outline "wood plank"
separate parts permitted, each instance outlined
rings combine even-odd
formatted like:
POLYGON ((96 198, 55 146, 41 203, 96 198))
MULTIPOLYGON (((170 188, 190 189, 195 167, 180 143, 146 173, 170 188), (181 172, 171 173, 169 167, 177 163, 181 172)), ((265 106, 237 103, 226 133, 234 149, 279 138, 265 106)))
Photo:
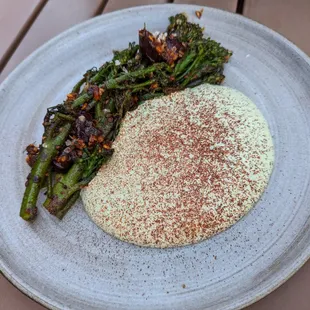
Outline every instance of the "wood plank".
MULTIPOLYGON (((102 3, 102 0, 53 0, 48 2, 28 32, 18 48, 13 55, 0 76, 0 82, 26 57, 37 48, 50 39, 61 32, 76 24, 94 16, 97 12, 102 3)), ((24 2, 30 1, 28 0, 24 2)))
POLYGON ((16 2, 8 0, 0 0, 0 36, 1 40, 0 47, 0 64, 5 62, 11 55, 21 40, 24 34, 24 28, 29 24, 31 25, 32 20, 36 15, 34 13, 40 4, 41 0, 35 0, 21 1, 17 6, 16 2))
MULTIPOLYGON (((309 310, 310 296, 308 292, 308 288, 310 283, 310 260, 290 279, 276 290, 261 300, 243 310, 263 310, 274 309, 289 310, 293 309, 300 310, 309 310)), ((5 279, 5 277, 0 274, 0 310, 17 310, 21 309, 26 310, 45 310, 46 308, 38 304, 19 291, 5 279)))
POLYGON ((10 283, 6 279, 3 275, 0 274, 0 309, 3 310, 17 310, 21 309, 26 310, 45 310, 46 308, 40 305, 22 293, 10 283))
POLYGON ((246 0, 243 12, 244 15, 261 23, 275 30, 288 38, 308 54, 310 56, 310 43, 308 30, 310 29, 310 0, 246 0))
POLYGON ((282 285, 276 290, 264 298, 252 305, 243 310, 293 310, 291 309, 300 310, 309 310, 310 300, 309 288, 310 282, 310 261, 308 261, 295 275, 282 285))
POLYGON ((185 4, 194 4, 203 6, 207 6, 221 9, 229 11, 234 12, 236 11, 237 5, 238 0, 175 0, 174 3, 185 4))
POLYGON ((161 4, 169 2, 168 0, 109 0, 103 11, 103 13, 106 13, 130 7, 145 5, 156 4, 161 4))

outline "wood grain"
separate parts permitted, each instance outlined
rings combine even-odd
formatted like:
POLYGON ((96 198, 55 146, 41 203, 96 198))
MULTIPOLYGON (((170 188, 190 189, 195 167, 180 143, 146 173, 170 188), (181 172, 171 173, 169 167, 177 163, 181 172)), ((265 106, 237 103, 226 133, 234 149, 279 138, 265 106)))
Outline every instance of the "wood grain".
POLYGON ((309 38, 310 20, 310 0, 246 0, 243 12, 244 15, 261 23, 275 30, 288 38, 308 54, 310 56, 310 42, 309 38))
MULTIPOLYGON (((35 23, 16 52, 6 68, 4 74, 0 76, 0 81, 6 75, 24 58, 37 47, 53 36, 74 24, 92 16, 100 2, 96 0, 52 0, 35 23)), ((245 0, 244 15, 245 15, 270 27, 286 36, 310 55, 310 42, 307 30, 310 29, 310 0, 245 0)), ((309 310, 310 298, 308 291, 310 280, 310 261, 301 270, 274 292, 246 309, 251 310, 275 309, 288 310, 292 309, 301 310, 309 310)), ((0 50, 0 59, 10 46, 31 15, 40 0, 18 0, 18 6, 15 1, 0 0, 0 35, 1 39, 0 50)), ((46 309, 34 302, 20 292, 7 281, 4 277, 0 274, 0 310, 41 310, 46 309)), ((235 11, 237 0, 184 0, 176 0, 175 3, 188 3, 215 7, 231 11, 235 11)), ((120 0, 111 0, 105 8, 105 12, 132 6, 155 3, 162 3, 167 1, 146 1, 134 0, 130 1, 120 0)))
POLYGON ((229 11, 234 12, 236 11, 237 5, 238 0, 175 0, 174 3, 185 4, 194 4, 203 6, 207 6, 221 9, 229 11))
MULTIPOLYGON (((310 281, 310 260, 290 279, 276 290, 264 298, 243 310, 275 310, 273 309, 289 310, 293 309, 298 310, 309 310, 310 298, 310 294, 308 293, 308 289, 310 281)), ((0 310, 45 310, 46 308, 40 305, 23 294, 5 279, 4 276, 0 275, 0 310)))
POLYGON ((46 1, 34 0, 22 1, 17 5, 14 1, 0 0, 0 36, 1 40, 0 45, 0 72, 6 63, 21 41, 25 34, 31 26, 32 23, 44 5, 46 1))
POLYGON ((259 301, 252 305, 244 309, 245 310, 305 310, 309 310, 310 300, 309 288, 310 280, 310 261, 308 261, 295 275, 276 290, 259 301))
POLYGON ((106 13, 130 7, 145 5, 156 4, 161 4, 166 3, 169 1, 167 0, 109 0, 106 6, 103 11, 103 13, 106 13))
POLYGON ((46 308, 40 305, 22 293, 10 283, 6 279, 3 275, 0 274, 0 310, 22 310, 20 309, 27 310, 45 310, 46 308))
MULTIPOLYGON (((61 32, 76 24, 94 16, 102 2, 102 0, 53 0, 48 2, 24 38, 20 45, 7 64, 0 76, 0 82, 26 57, 37 48, 47 41, 61 32)), ((25 1, 19 1, 22 3, 25 1)), ((30 1, 28 0, 24 2, 30 1)))

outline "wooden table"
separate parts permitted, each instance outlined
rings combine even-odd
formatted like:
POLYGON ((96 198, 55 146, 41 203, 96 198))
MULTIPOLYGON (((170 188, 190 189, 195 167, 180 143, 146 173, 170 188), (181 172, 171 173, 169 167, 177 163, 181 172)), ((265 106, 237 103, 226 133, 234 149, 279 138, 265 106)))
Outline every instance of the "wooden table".
MULTIPOLYGON (((26 57, 38 47, 51 38, 75 24, 97 15, 128 7, 146 4, 167 3, 188 3, 215 7, 244 15, 266 25, 284 35, 303 50, 310 56, 310 43, 308 31, 310 27, 310 0, 178 0, 172 1, 164 0, 29 0, 0 0, 0 82, 26 57)), ((247 310, 292 310, 310 310, 310 296, 309 292, 310 282, 310 260, 295 275, 279 288, 268 296, 247 308, 247 310)), ((4 277, 0 275, 0 310, 41 310, 46 309, 30 299, 10 284, 4 277)))

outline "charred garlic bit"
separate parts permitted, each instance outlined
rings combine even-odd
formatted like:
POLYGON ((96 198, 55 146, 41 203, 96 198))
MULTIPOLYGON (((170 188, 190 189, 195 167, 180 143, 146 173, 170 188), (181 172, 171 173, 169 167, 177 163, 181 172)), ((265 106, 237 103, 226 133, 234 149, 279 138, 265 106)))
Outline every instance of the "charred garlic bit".
POLYGON ((154 35, 145 29, 139 30, 139 38, 140 48, 141 54, 149 59, 150 61, 155 62, 166 61, 169 65, 173 66, 175 61, 179 58, 183 56, 185 49, 183 45, 176 38, 173 34, 168 35, 167 31, 163 33, 155 32, 154 35))
POLYGON ((202 7, 201 10, 199 10, 195 11, 195 15, 196 15, 198 19, 200 19, 203 13, 204 9, 202 7))
POLYGON ((203 29, 198 24, 190 23, 184 14, 178 14, 169 18, 170 23, 165 32, 150 33, 145 27, 139 31, 139 44, 129 43, 128 48, 121 51, 114 51, 114 55, 112 60, 103 64, 100 68, 92 68, 86 72, 73 88, 64 102, 48 109, 43 121, 44 131, 41 144, 37 147, 33 145, 27 146, 27 161, 32 169, 28 178, 20 212, 20 216, 26 220, 33 220, 37 212, 36 204, 39 190, 47 184, 47 198, 44 204, 47 210, 59 218, 62 218, 78 198, 81 187, 85 186, 96 174, 101 165, 109 159, 113 152, 112 144, 118 133, 121 122, 128 111, 136 109, 143 101, 204 83, 219 84, 223 81, 224 64, 228 61, 232 53, 213 40, 203 37, 203 29))
POLYGON ((38 156, 39 152, 39 147, 35 146, 34 144, 31 144, 27 146, 26 150, 27 154, 26 161, 30 167, 34 167, 33 166, 38 156))

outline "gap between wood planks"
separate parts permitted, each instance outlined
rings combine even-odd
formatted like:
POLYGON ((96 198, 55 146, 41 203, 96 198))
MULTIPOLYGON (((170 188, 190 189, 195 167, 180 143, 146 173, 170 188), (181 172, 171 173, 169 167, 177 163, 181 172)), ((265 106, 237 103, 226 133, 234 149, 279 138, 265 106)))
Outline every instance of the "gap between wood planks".
MULTIPOLYGON (((37 3, 33 5, 32 11, 29 9, 24 15, 28 14, 25 18, 23 22, 19 21, 18 25, 20 25, 11 41, 11 44, 7 45, 6 49, 0 57, 0 83, 4 80, 7 75, 21 62, 36 49, 54 36, 76 24, 85 20, 101 14, 108 1, 106 0, 63 0, 30 0, 37 3)), ((9 3, 10 0, 0 0, 9 3)))
POLYGON ((48 0, 40 0, 40 1, 35 8, 32 13, 27 20, 20 31, 19 32, 16 37, 13 41, 0 60, 0 74, 4 68, 19 45, 38 16, 46 4, 48 0))
MULTIPOLYGON (((40 1, 35 8, 19 32, 14 40, 5 53, 0 61, 0 75, 3 70, 19 46, 22 41, 41 12, 44 8, 48 1, 49 0, 40 0, 40 1)), ((113 3, 113 0, 102 0, 100 4, 93 15, 96 16, 101 14, 106 11, 110 11, 107 5, 113 3)), ((235 11, 237 13, 242 14, 244 6, 246 0, 238 0, 235 11)), ((164 2, 173 4, 174 0, 165 0, 159 2, 163 3, 164 2)), ((195 1, 195 3, 203 5, 205 1, 195 1)), ((149 4, 154 1, 144 1, 149 4)), ((141 4, 145 3, 141 0, 141 4)), ((124 5, 127 6, 129 5, 124 5)))
POLYGON ((241 14, 243 14, 243 11, 245 3, 246 0, 238 0, 236 9, 236 13, 243 15, 241 14))

